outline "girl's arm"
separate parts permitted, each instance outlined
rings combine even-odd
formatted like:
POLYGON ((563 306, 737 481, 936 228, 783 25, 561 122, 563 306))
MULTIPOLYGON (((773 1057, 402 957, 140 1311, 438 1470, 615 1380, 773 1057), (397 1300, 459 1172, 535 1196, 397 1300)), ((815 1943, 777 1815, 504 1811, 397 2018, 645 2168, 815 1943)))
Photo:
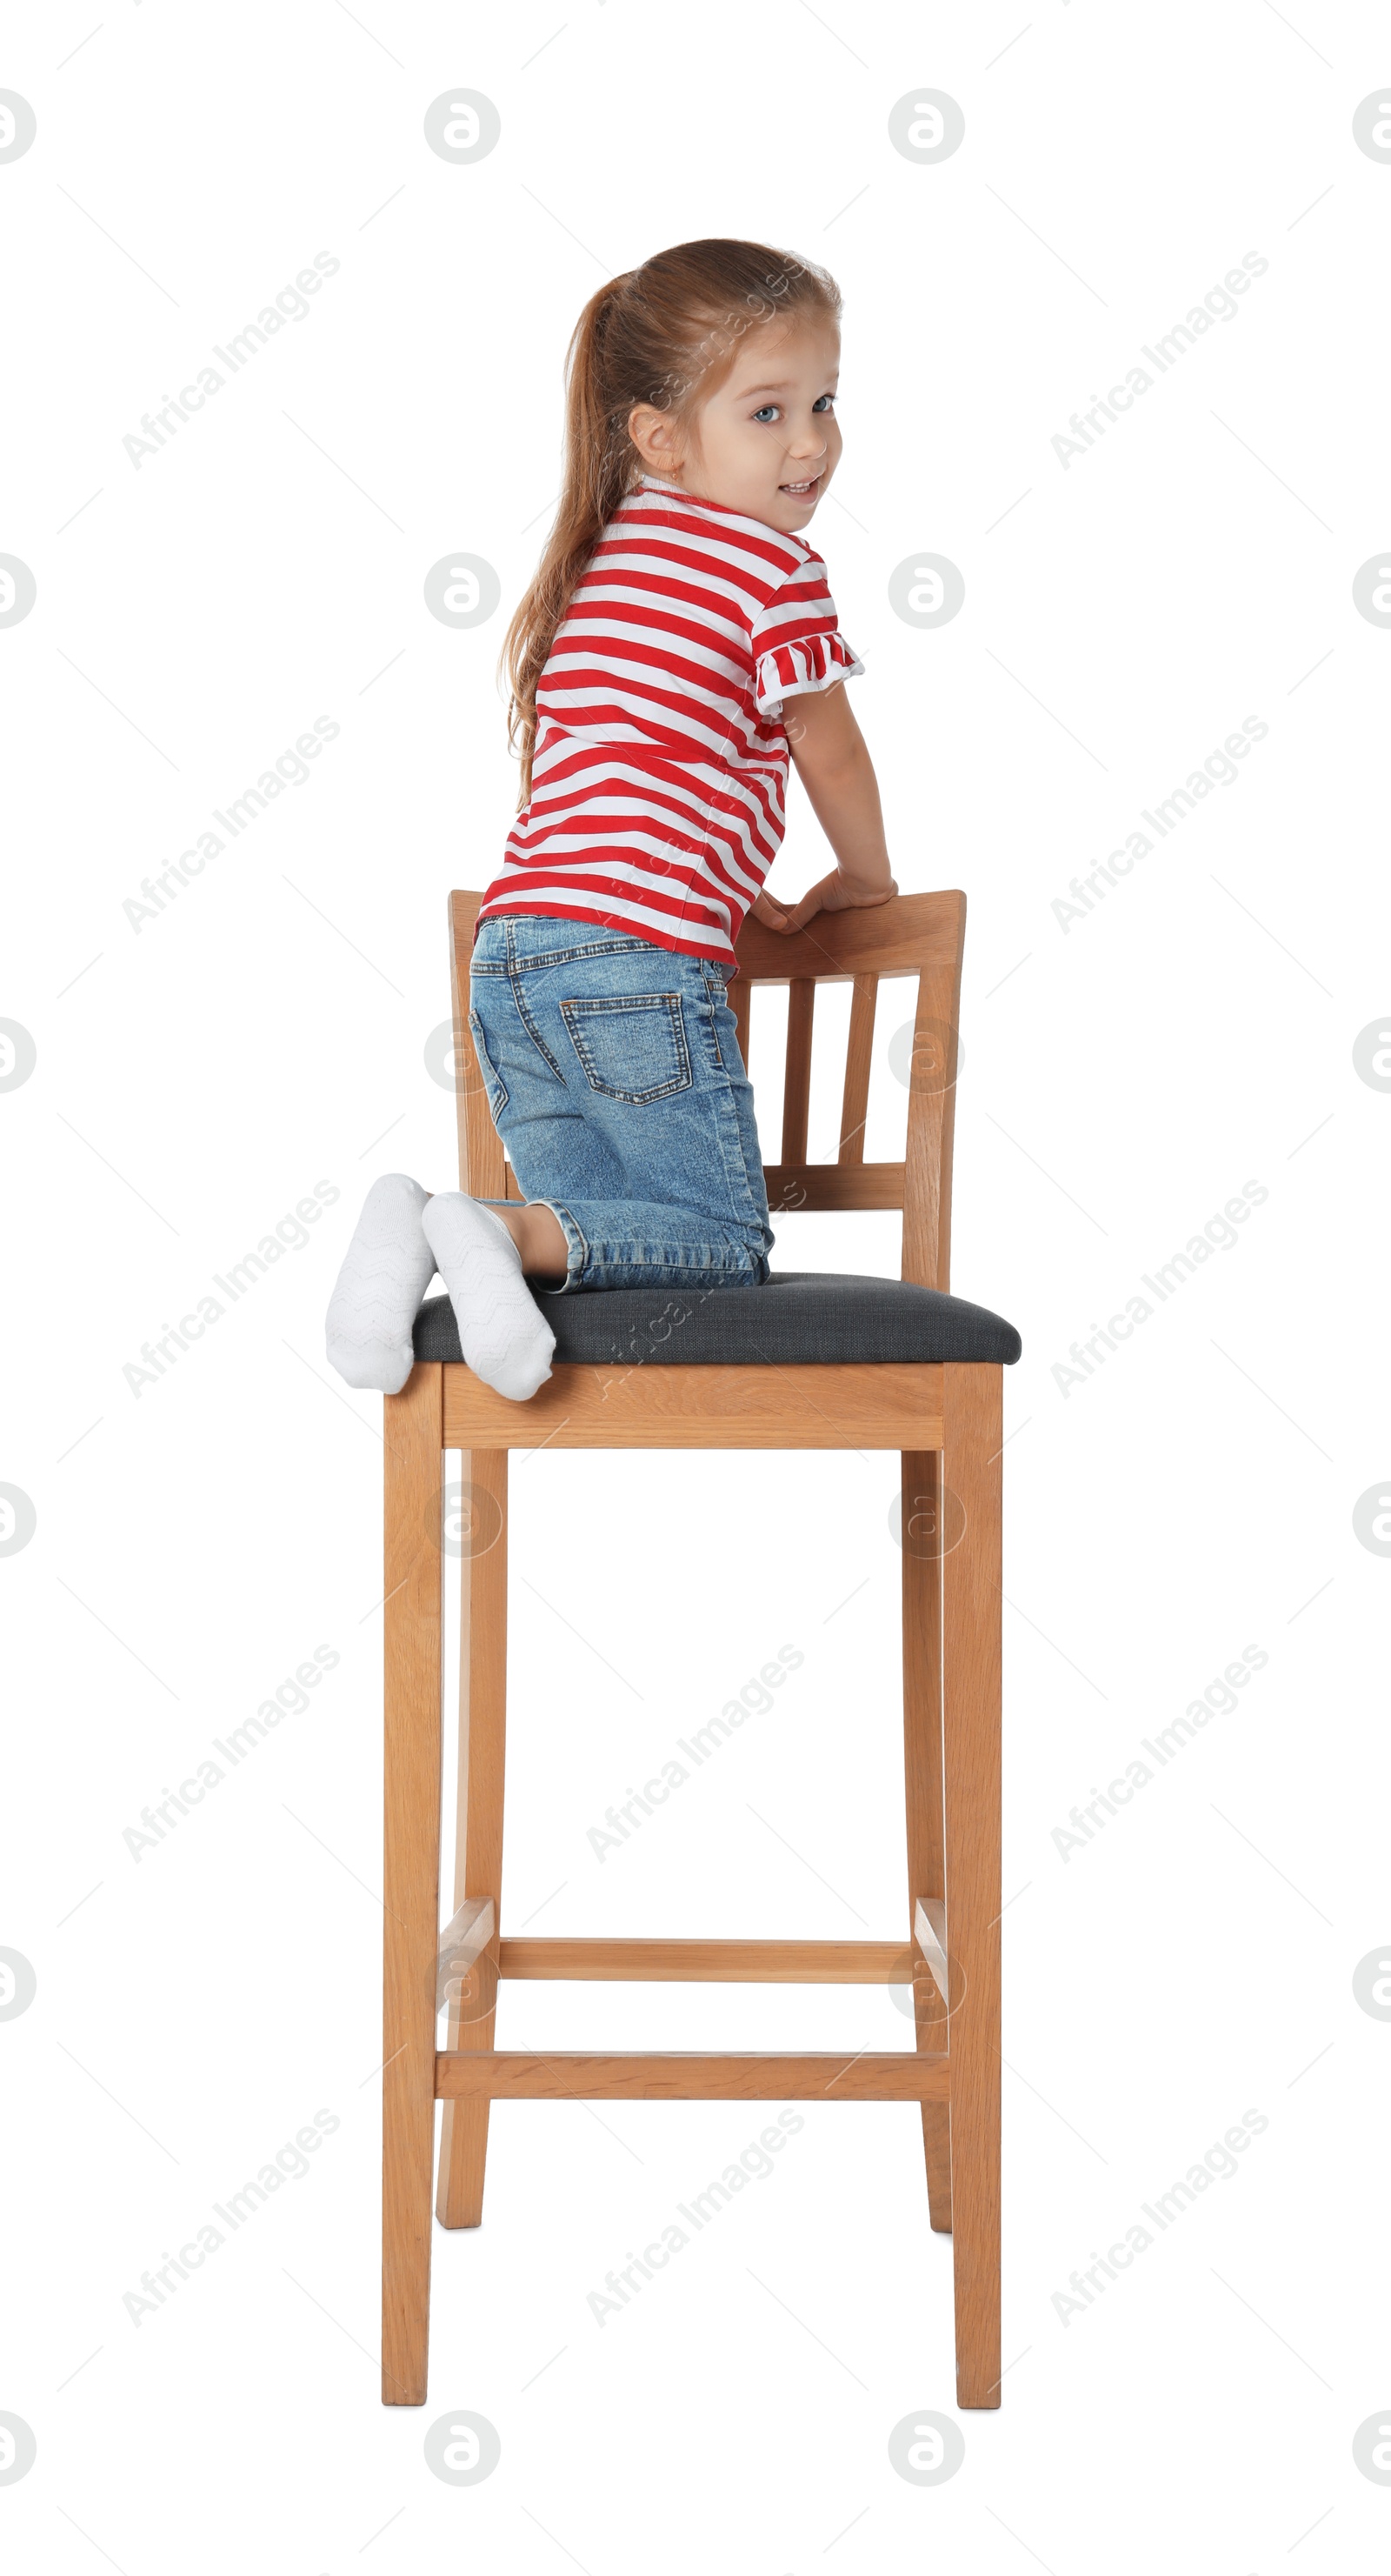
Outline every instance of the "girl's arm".
POLYGON ((841 682, 826 691, 801 694, 788 699, 785 723, 789 748, 817 818, 839 864, 789 910, 762 893, 752 909, 768 927, 787 932, 798 931, 818 912, 882 904, 897 891, 888 856, 879 793, 872 760, 841 682))

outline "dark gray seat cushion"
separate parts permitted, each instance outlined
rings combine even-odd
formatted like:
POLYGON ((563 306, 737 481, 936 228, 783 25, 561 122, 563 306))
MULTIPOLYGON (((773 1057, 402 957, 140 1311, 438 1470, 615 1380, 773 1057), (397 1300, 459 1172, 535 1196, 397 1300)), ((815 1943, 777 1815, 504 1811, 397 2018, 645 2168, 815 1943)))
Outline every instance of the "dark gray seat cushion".
MULTIPOLYGON (((1016 1362, 1023 1347, 1017 1330, 999 1315, 958 1297, 893 1279, 824 1273, 773 1273, 765 1284, 700 1292, 658 1288, 533 1292, 556 1337, 555 1361, 584 1363, 785 1364, 853 1362, 1016 1362)), ((426 1299, 414 1326, 414 1350, 418 1360, 457 1363, 461 1358, 456 1322, 447 1296, 426 1299)))

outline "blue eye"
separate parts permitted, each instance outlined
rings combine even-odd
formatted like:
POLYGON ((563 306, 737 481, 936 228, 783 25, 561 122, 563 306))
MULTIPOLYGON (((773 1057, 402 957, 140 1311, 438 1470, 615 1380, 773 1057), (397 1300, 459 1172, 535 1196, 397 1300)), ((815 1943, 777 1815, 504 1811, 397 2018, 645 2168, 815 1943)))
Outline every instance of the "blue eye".
MULTIPOLYGON (((780 406, 775 403, 768 403, 758 408, 751 417, 755 423, 767 423, 780 411, 780 406)), ((838 397, 833 394, 825 394, 814 401, 812 408, 814 413, 823 411, 826 407, 834 405, 838 397)))

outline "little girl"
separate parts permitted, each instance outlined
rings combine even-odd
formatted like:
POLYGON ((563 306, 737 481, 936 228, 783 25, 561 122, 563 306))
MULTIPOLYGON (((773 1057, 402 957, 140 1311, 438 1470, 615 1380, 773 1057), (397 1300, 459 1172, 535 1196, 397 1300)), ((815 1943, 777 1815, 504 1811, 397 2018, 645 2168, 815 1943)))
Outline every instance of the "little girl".
POLYGON ((820 911, 883 903, 894 893, 874 768, 841 684, 864 667, 840 634, 824 561, 805 536, 842 453, 835 408, 841 298, 830 276, 754 242, 714 239, 672 247, 602 288, 583 310, 569 349, 565 475, 554 532, 502 648, 523 769, 518 818, 477 915, 468 1019, 489 1105, 527 1203, 490 1203, 391 1174, 373 1184, 327 1311, 327 1356, 350 1384, 397 1392, 411 1372, 413 1318, 437 1268, 450 1294, 466 1364, 505 1397, 527 1399, 549 1375, 555 1337, 533 1295, 619 1287, 750 1288, 766 1280, 772 1238, 752 1102, 725 993, 744 916, 793 933, 820 911), (838 864, 789 911, 761 890, 782 837, 790 753, 838 864))

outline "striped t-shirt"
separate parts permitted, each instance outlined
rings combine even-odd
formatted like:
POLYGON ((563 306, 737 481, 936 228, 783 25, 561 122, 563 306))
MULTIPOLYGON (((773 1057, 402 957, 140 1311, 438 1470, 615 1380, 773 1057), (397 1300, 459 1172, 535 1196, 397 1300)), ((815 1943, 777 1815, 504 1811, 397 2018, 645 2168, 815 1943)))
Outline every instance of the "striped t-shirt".
POLYGON ((597 541, 538 680, 532 789, 506 843, 502 869, 486 891, 478 917, 527 912, 602 923, 682 953, 726 958, 783 838, 789 751, 781 713, 787 697, 824 690, 865 667, 839 633, 825 563, 802 538, 644 473, 597 541))

